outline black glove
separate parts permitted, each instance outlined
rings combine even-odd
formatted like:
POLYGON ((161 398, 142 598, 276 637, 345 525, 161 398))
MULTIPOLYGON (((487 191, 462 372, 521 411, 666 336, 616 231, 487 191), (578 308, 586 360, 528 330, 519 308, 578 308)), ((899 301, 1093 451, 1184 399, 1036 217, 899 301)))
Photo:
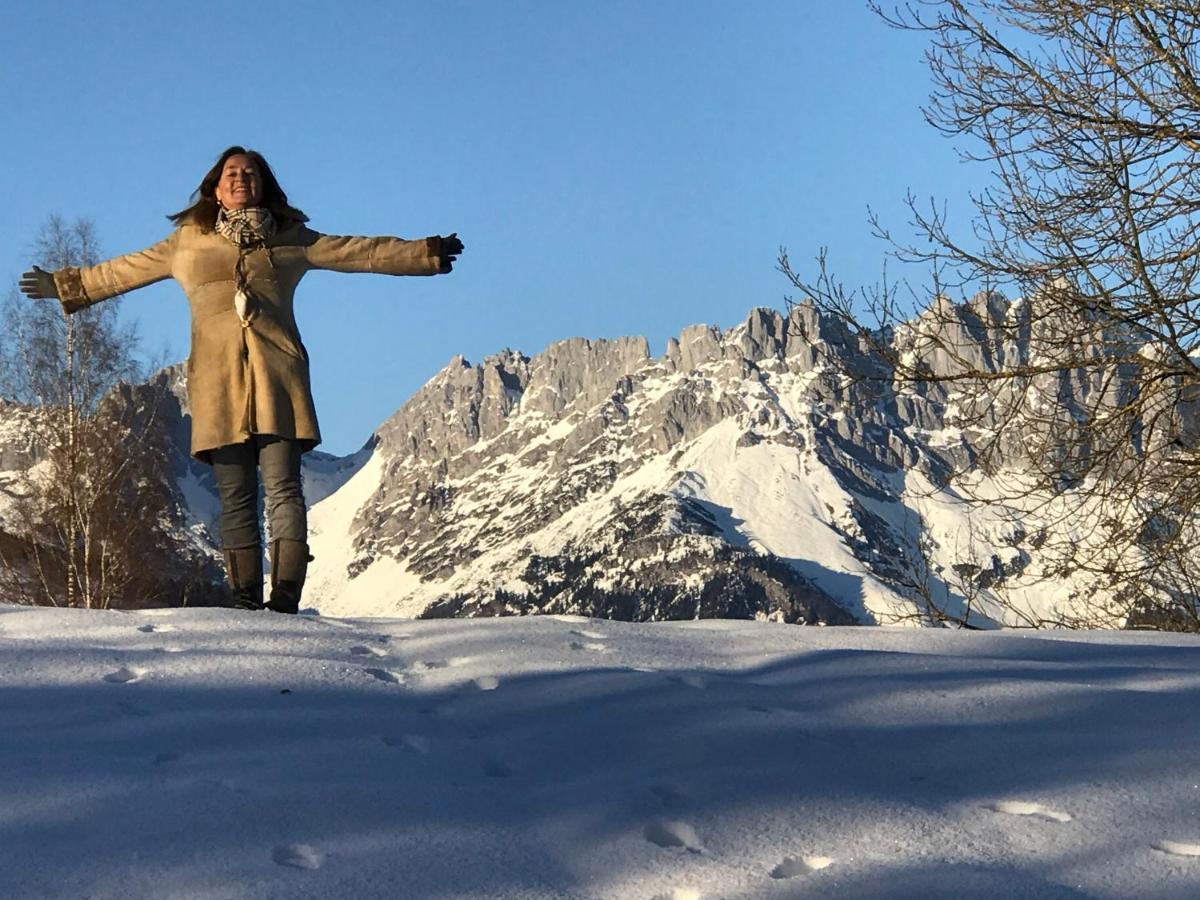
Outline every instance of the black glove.
POLYGON ((35 265, 32 270, 22 274, 19 283, 20 291, 33 299, 59 299, 59 293, 52 273, 43 270, 35 265))
POLYGON ((451 271, 457 256, 463 252, 464 246, 461 240, 457 237, 457 233, 452 233, 450 236, 439 236, 440 248, 439 256, 441 263, 440 273, 447 273, 451 271))

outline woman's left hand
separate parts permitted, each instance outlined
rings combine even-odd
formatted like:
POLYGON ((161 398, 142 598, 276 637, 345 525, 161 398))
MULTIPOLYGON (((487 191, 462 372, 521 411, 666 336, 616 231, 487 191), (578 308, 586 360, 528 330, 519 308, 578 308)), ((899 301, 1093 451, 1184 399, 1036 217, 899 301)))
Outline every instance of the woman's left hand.
POLYGON ((448 236, 439 236, 441 265, 440 272, 444 274, 450 272, 457 256, 463 252, 464 248, 463 242, 458 237, 456 232, 448 236))

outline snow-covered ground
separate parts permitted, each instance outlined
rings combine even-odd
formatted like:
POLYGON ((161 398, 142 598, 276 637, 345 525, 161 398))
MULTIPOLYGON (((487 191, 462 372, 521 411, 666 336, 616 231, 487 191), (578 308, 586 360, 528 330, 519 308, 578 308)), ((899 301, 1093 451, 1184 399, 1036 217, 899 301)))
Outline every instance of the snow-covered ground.
POLYGON ((0 898, 460 898, 1085 897, 1194 898, 1200 894, 1200 642, 1193 637, 1142 633, 987 633, 875 628, 806 628, 754 622, 624 623, 564 618, 434 621, 289 617, 218 610, 107 613, 0 607, 0 898))

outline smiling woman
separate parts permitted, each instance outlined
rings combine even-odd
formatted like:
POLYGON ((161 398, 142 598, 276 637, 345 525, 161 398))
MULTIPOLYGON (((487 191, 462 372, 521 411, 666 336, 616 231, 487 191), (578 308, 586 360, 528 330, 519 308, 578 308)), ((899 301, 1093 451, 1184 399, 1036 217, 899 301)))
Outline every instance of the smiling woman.
POLYGON ((262 154, 236 146, 226 149, 200 183, 191 206, 169 217, 178 227, 170 236, 150 248, 89 267, 46 272, 37 267, 21 276, 20 289, 32 298, 58 298, 68 315, 102 300, 172 277, 188 296, 192 321, 191 351, 187 367, 187 390, 192 419, 191 453, 213 467, 221 501, 221 538, 235 607, 297 613, 308 564, 307 523, 300 474, 300 456, 321 442, 309 379, 309 359, 294 318, 293 294, 305 272, 316 269, 401 275, 448 274, 464 246, 455 234, 412 240, 389 237, 349 237, 325 235, 306 227, 307 216, 291 205, 262 154), (260 469, 271 533, 271 595, 264 605, 261 541, 257 502, 260 469))
POLYGON ((216 189, 217 200, 223 208, 234 210, 258 205, 262 197, 262 185, 258 165, 252 157, 244 153, 230 156, 224 164, 216 189))

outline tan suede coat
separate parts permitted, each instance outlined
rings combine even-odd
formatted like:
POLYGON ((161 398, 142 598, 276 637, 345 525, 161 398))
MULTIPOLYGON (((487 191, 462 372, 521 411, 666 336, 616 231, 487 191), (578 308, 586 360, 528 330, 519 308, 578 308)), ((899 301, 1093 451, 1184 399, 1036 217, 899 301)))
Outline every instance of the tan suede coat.
POLYGON ((207 463, 209 449, 248 440, 251 434, 271 434, 299 440, 306 451, 319 444, 320 434, 310 387, 308 356, 293 315, 293 293, 305 272, 315 269, 400 275, 433 275, 441 270, 440 239, 435 237, 412 241, 391 237, 345 237, 320 234, 299 223, 287 226, 268 240, 265 248, 247 252, 245 267, 249 287, 259 301, 256 313, 245 326, 234 309, 235 271, 239 251, 224 235, 185 223, 166 239, 142 251, 83 268, 65 268, 53 274, 66 313, 167 278, 175 278, 190 301, 192 325, 187 387, 192 419, 191 453, 207 463))

